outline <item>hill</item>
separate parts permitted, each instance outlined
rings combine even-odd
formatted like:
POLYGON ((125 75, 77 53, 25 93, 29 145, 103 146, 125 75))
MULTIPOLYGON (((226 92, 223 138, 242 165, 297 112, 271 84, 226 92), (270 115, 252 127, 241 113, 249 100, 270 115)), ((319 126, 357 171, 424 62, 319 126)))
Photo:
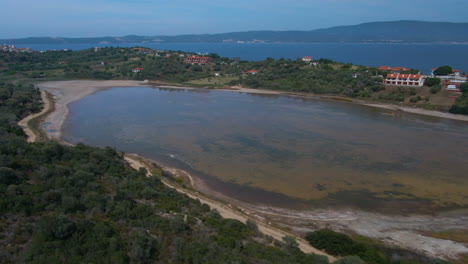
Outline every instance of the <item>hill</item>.
POLYGON ((258 31, 236 32, 217 34, 186 35, 170 36, 138 36, 132 35, 121 37, 70 38, 50 37, 35 37, 16 39, 6 39, 0 40, 0 43, 22 45, 35 44, 129 44, 158 43, 239 43, 247 42, 274 43, 381 43, 468 43, 468 23, 435 22, 413 21, 392 21, 388 22, 374 22, 348 26, 341 26, 308 31, 258 31))

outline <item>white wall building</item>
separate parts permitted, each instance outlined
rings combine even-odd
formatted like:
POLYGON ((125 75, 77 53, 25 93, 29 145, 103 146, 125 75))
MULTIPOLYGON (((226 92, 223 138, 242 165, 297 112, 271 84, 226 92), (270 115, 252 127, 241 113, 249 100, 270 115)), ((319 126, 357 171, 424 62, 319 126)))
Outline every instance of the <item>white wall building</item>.
POLYGON ((385 83, 386 85, 407 86, 416 86, 418 87, 423 86, 424 82, 423 75, 417 74, 404 74, 394 73, 390 73, 386 75, 385 83))

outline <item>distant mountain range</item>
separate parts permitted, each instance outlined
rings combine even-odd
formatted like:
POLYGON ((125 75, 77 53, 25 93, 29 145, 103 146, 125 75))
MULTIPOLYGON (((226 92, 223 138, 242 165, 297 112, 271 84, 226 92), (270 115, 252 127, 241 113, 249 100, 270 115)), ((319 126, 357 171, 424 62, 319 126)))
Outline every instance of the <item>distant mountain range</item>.
POLYGON ((307 31, 254 31, 213 34, 189 35, 167 36, 138 36, 132 35, 121 37, 68 38, 52 37, 35 37, 16 39, 6 39, 0 40, 0 44, 92 44, 133 44, 156 43, 468 43, 468 23, 435 22, 413 21, 393 21, 389 22, 375 22, 349 26, 343 26, 307 31))

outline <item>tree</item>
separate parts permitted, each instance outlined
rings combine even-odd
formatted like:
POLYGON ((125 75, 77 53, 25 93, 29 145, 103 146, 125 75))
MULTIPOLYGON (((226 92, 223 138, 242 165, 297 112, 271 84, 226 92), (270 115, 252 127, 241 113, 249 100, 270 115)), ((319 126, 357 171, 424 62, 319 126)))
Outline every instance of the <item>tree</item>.
POLYGON ((288 248, 297 248, 299 245, 295 238, 291 236, 285 236, 282 238, 288 248))
POLYGON ((441 90, 442 86, 440 84, 436 84, 438 85, 435 85, 430 88, 430 92, 433 94, 435 94, 439 92, 441 90))
POLYGON ((442 66, 437 68, 434 72, 435 75, 447 75, 453 73, 453 71, 452 67, 451 67, 447 65, 446 66, 442 66))
POLYGON ((4 167, 0 167, 0 184, 4 184, 8 185, 17 183, 18 182, 18 178, 16 175, 15 171, 10 168, 4 167))
POLYGON ((462 90, 463 94, 468 94, 468 82, 463 83, 461 86, 460 84, 460 89, 462 90))
POLYGON ((436 77, 432 78, 426 78, 424 84, 430 87, 433 87, 431 86, 437 85, 441 83, 441 79, 436 77))

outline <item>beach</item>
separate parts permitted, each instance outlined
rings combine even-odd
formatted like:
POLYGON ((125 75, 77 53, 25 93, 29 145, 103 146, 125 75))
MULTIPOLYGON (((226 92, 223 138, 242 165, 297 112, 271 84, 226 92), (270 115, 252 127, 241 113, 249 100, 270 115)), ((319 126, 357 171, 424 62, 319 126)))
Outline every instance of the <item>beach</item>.
MULTIPOLYGON (((242 203, 225 196, 211 189, 209 193, 222 201, 211 199, 197 190, 206 190, 203 181, 180 169, 168 167, 155 161, 146 160, 147 163, 155 162, 166 170, 178 177, 185 177, 189 179, 192 190, 182 188, 165 181, 166 185, 203 202, 218 210, 224 217, 233 218, 244 222, 248 219, 255 221, 262 232, 278 239, 285 235, 295 235, 303 251, 321 253, 311 247, 307 248, 308 244, 299 238, 300 235, 318 228, 331 227, 337 230, 348 231, 385 241, 389 244, 406 248, 435 257, 448 258, 456 258, 457 254, 468 253, 468 248, 460 243, 421 235, 421 231, 435 231, 453 228, 461 228, 468 229, 468 216, 461 214, 438 216, 424 216, 420 215, 408 216, 389 216, 349 209, 327 209, 304 211, 296 211, 242 203), (268 223, 272 223, 278 227, 274 227, 268 223), (292 230, 292 232, 286 232, 282 230, 292 230)), ((60 82, 46 82, 36 85, 42 90, 50 93, 54 96, 55 110, 45 117, 43 124, 47 124, 46 134, 53 140, 62 141, 62 129, 69 112, 68 108, 69 104, 96 92, 116 87, 133 87, 148 86, 148 83, 136 81, 62 81, 60 82)), ((433 111, 391 105, 362 103, 356 102, 367 107, 383 108, 394 111, 401 111, 437 117, 468 121, 468 117, 433 111)), ((224 91, 281 95, 338 100, 340 98, 289 93, 277 91, 250 89, 239 87, 221 90, 224 91)), ((147 166, 144 158, 136 155, 125 155, 128 162, 136 169, 147 166)), ((158 87, 176 89, 195 89, 189 87, 158 85, 158 87)), ((34 142, 34 137, 28 133, 28 139, 34 142)), ((28 123, 22 121, 23 125, 28 123)))

